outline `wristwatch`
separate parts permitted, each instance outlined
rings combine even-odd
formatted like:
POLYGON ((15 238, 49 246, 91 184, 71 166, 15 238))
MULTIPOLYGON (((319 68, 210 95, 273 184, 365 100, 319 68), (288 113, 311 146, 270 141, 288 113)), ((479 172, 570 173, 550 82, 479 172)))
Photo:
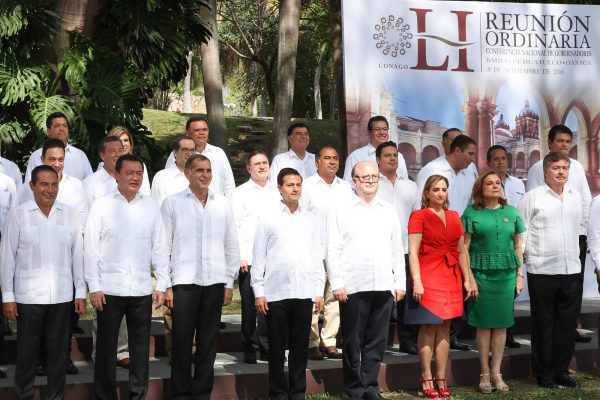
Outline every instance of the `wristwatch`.
POLYGON ((522 272, 517 271, 517 276, 523 278, 525 278, 525 274, 526 273, 522 272))

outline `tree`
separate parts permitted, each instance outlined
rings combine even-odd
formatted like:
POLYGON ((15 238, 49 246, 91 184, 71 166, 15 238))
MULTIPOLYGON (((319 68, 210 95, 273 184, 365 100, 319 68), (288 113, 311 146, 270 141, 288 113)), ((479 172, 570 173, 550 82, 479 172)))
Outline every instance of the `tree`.
POLYGON ((341 4, 341 0, 328 0, 330 20, 330 33, 333 52, 333 73, 335 81, 336 101, 337 99, 341 142, 342 143, 340 155, 345 157, 347 150, 346 112, 345 105, 345 99, 343 75, 343 48, 342 43, 341 4))
POLYGON ((216 12, 216 0, 210 0, 211 9, 205 9, 200 13, 206 21, 208 21, 211 27, 212 35, 211 39, 206 43, 201 45, 202 67, 202 74, 204 81, 204 88, 208 118, 212 142, 228 153, 227 133, 226 129, 223 105, 223 84, 221 74, 219 56, 219 39, 217 27, 216 12))
POLYGON ((300 6, 300 0, 281 0, 280 6, 278 59, 277 78, 278 87, 277 87, 273 126, 274 139, 273 154, 277 154, 287 150, 287 137, 286 133, 291 117, 292 106, 294 94, 294 87, 299 28, 300 6))
POLYGON ((51 112, 62 111, 73 120, 72 139, 95 157, 95 144, 112 125, 124 125, 131 129, 137 140, 136 150, 149 161, 153 158, 160 159, 146 128, 141 125, 142 108, 157 87, 164 89, 184 78, 188 68, 187 53, 200 43, 208 40, 210 32, 206 23, 200 16, 200 9, 209 5, 203 0, 141 1, 133 0, 32 0, 25 2, 18 0, 3 0, 0 6, 0 136, 6 141, 26 141, 30 150, 45 138, 45 119, 51 112))

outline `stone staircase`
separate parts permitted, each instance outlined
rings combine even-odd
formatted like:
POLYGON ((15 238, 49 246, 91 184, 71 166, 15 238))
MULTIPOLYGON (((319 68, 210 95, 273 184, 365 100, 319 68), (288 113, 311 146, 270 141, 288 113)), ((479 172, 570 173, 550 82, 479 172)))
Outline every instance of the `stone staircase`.
POLYGON ((271 159, 270 152, 272 140, 270 133, 267 129, 266 124, 259 120, 249 120, 247 124, 237 126, 236 131, 237 139, 230 139, 228 145, 230 154, 229 158, 237 186, 243 183, 249 179, 249 175, 246 169, 246 158, 248 154, 255 150, 264 150, 271 159))
MULTIPOLYGON (((217 358, 215 365, 215 382, 211 399, 266 399, 268 392, 268 365, 264 361, 254 365, 243 364, 240 349, 240 315, 224 315, 221 320, 226 323, 226 328, 220 331, 217 358)), ((397 352, 398 341, 395 323, 390 323, 388 339, 388 347, 379 377, 379 382, 383 390, 403 390, 416 393, 420 368, 417 356, 397 352)), ((79 375, 67 376, 66 399, 71 400, 93 399, 93 365, 90 360, 92 345, 90 321, 81 321, 80 325, 86 332, 73 338, 72 358, 80 371, 79 375)), ((522 345, 521 349, 506 349, 503 364, 503 374, 505 378, 527 378, 530 374, 530 348, 529 333, 531 326, 529 315, 529 306, 527 302, 517 302, 515 309, 516 322, 514 330, 517 339, 522 345)), ((162 319, 156 318, 152 322, 150 349, 150 385, 147 400, 169 399, 170 365, 165 351, 164 330, 162 319)), ((576 370, 587 370, 597 367, 600 360, 598 329, 600 322, 600 299, 585 299, 582 309, 581 324, 593 338, 591 343, 578 343, 570 368, 576 370)), ((343 393, 341 360, 326 360, 309 362, 307 371, 308 393, 343 393)), ((477 351, 454 352, 450 354, 447 374, 450 385, 474 385, 478 382, 479 366, 477 351)), ((0 366, 8 375, 7 379, 0 380, 0 400, 16 398, 13 389, 16 335, 7 336, 3 352, 0 356, 0 366)), ((127 398, 128 371, 117 367, 117 378, 121 399, 127 398)), ((460 339, 474 345, 474 330, 463 322, 460 339)), ((36 378, 36 399, 45 398, 46 378, 36 378)))

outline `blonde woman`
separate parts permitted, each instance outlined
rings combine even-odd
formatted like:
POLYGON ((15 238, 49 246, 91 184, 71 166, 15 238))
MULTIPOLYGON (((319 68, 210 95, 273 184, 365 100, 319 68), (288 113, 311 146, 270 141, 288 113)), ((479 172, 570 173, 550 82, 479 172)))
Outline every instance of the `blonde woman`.
MULTIPOLYGON (((111 128, 107 134, 107 136, 115 136, 119 138, 123 147, 122 154, 128 154, 132 155, 134 148, 134 143, 133 136, 128 129, 122 126, 116 126, 111 128)), ((145 194, 150 195, 150 181, 147 168, 144 162, 144 166, 142 186, 140 190, 145 194)), ((98 167, 99 168, 104 164, 101 162, 98 167)))
POLYGON ((420 381, 423 395, 428 399, 447 398, 452 396, 447 384, 445 374, 449 348, 449 332, 451 320, 463 315, 463 285, 468 297, 478 297, 477 288, 470 272, 468 258, 464 245, 463 230, 458 213, 448 209, 448 179, 440 175, 433 175, 426 180, 422 195, 421 210, 414 211, 411 215, 408 227, 410 273, 412 285, 407 294, 407 308, 405 312, 405 323, 421 325, 418 338, 418 349, 422 369, 420 381), (434 352, 436 361, 436 377, 432 376, 431 363, 434 352))

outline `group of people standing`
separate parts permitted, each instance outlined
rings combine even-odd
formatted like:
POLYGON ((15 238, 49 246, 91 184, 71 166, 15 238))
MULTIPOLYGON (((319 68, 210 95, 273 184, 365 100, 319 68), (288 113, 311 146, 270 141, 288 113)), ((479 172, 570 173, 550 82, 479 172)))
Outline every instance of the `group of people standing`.
POLYGON ((232 301, 234 280, 238 280, 242 303, 242 360, 253 365, 258 357, 269 362, 269 399, 299 399, 305 396, 307 359, 342 358, 345 394, 352 399, 381 399, 377 378, 386 347, 390 318, 395 304, 402 351, 418 354, 422 365, 421 389, 427 399, 451 397, 445 374, 449 348, 469 349, 456 340, 457 321, 466 312, 468 323, 477 328, 476 340, 481 362, 480 392, 509 391, 500 370, 507 329, 514 325, 514 299, 528 282, 531 299, 533 372, 541 387, 578 386, 566 370, 573 353, 582 290, 581 255, 586 253, 587 231, 593 262, 600 261, 596 223, 590 216, 591 195, 581 164, 567 156, 572 133, 565 125, 551 128, 548 139, 550 153, 530 170, 527 194, 523 182, 508 174, 507 150, 497 145, 487 150, 488 171, 479 174, 473 162, 477 144, 457 129, 446 130, 441 137, 446 154, 424 166, 413 183, 397 145, 389 140, 389 124, 383 116, 375 116, 368 122, 369 143, 348 155, 343 180, 337 176, 340 158, 336 149, 325 145, 315 155, 306 151, 311 139, 306 125, 297 122, 288 128, 289 151, 275 156, 271 165, 267 154, 256 149, 246 157, 249 180, 236 188, 226 153, 209 143, 208 122, 202 118, 189 118, 185 134, 175 139, 165 169, 156 174, 150 187, 145 166, 133 153, 133 137, 125 128, 115 127, 98 145, 101 164, 94 173, 85 154, 68 143, 68 119, 60 112, 47 118, 48 140, 29 160, 24 185, 9 161, 0 158, 1 287, 4 317, 17 322, 18 333, 15 390, 19 399, 31 399, 40 363, 48 377, 48 398, 62 398, 66 372, 77 373, 68 357, 76 317, 85 311, 86 291, 94 310, 94 392, 97 399, 117 399, 115 365, 130 368, 129 398, 142 399, 146 397, 149 375, 148 355, 152 307, 166 306, 165 323, 171 345, 171 398, 211 398, 221 309, 232 301), (289 375, 284 374, 287 344, 289 375), (338 329, 342 338, 342 352, 337 347, 338 329), (324 316, 321 330, 317 320, 323 310, 324 316), (430 365, 435 354, 435 376, 430 365))

